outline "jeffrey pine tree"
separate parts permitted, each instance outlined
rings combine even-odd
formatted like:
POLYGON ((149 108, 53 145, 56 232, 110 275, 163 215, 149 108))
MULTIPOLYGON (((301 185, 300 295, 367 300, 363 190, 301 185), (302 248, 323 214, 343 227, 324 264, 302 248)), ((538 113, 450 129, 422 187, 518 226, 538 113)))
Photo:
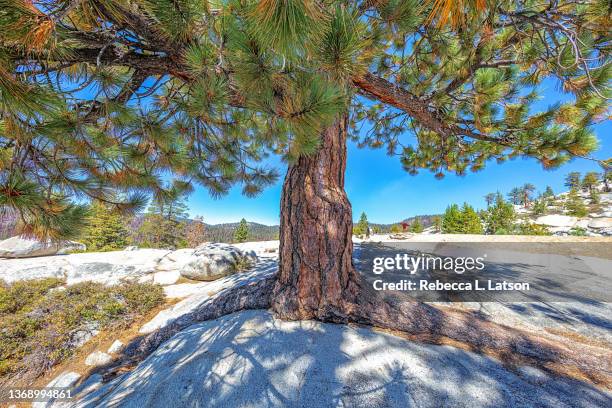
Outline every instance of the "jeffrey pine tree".
POLYGON ((358 222, 353 228, 353 233, 356 235, 368 235, 369 237, 369 225, 366 213, 364 212, 363 211, 358 222))
POLYGON ((98 202, 94 202, 90 209, 90 215, 87 221, 83 236, 83 242, 87 247, 88 250, 95 251, 108 251, 122 249, 128 245, 129 232, 126 227, 126 220, 112 208, 98 202))
POLYGON ((275 180, 276 172, 256 164, 269 153, 282 155, 289 165, 282 188, 279 272, 271 299, 273 311, 282 318, 361 322, 416 333, 435 332, 456 338, 464 332, 449 319, 445 325, 434 324, 446 313, 417 301, 394 306, 370 295, 352 263, 352 210, 344 189, 347 139, 354 138, 360 145, 386 149, 411 175, 428 168, 439 177, 450 171, 461 175, 482 169, 486 163, 527 155, 540 161, 545 168, 554 168, 577 156, 588 156, 598 144, 589 126, 606 113, 611 65, 608 60, 609 8, 606 0, 467 1, 367 0, 360 1, 268 0, 47 0, 0 0, 0 167, 0 205, 20 213, 24 229, 40 235, 65 236, 74 233, 84 210, 68 197, 94 197, 128 211, 142 207, 146 194, 187 193, 196 182, 217 196, 236 183, 242 183, 244 194, 253 195, 275 180), (538 84, 552 77, 568 95, 543 111, 532 106, 540 96, 538 84), (108 192, 113 188, 129 199, 117 203, 108 192), (170 185, 164 183, 170 173, 175 175, 170 185))
POLYGON ((237 243, 245 242, 247 241, 249 233, 248 224, 246 220, 247 219, 242 218, 240 222, 236 228, 234 232, 233 238, 234 242, 239 242, 237 243))

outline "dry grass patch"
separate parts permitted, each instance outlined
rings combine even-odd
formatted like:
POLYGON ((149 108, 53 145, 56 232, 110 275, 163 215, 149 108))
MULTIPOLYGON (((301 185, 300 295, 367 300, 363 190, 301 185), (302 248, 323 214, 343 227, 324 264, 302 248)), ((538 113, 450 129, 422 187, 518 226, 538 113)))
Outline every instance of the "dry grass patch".
POLYGON ((99 283, 87 282, 66 286, 62 280, 51 278, 15 282, 10 285, 0 284, 0 384, 28 383, 43 375, 53 367, 70 357, 88 338, 87 333, 92 331, 117 330, 127 328, 137 319, 163 303, 164 295, 161 286, 148 283, 127 282, 109 287, 99 283))

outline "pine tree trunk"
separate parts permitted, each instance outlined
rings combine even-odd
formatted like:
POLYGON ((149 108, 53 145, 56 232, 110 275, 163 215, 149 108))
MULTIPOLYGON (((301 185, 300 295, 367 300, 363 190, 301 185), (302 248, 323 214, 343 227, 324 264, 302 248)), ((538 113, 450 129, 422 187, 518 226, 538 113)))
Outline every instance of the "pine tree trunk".
POLYGON ((321 134, 321 144, 317 153, 309 157, 302 157, 288 168, 284 182, 281 200, 281 213, 279 263, 279 274, 272 298, 272 307, 278 316, 287 319, 316 319, 328 321, 346 322, 355 311, 359 292, 359 278, 352 262, 352 210, 344 189, 344 176, 346 164, 346 146, 348 117, 344 115, 321 134))
POLYGON ((587 376, 602 374, 597 362, 604 361, 603 370, 609 371, 610 361, 602 356, 599 350, 592 349, 585 353, 584 348, 560 346, 545 338, 478 318, 469 313, 440 309, 428 304, 416 301, 387 299, 362 282, 352 263, 352 215, 351 206, 344 191, 344 174, 346 162, 347 117, 344 116, 322 133, 320 149, 315 155, 301 158, 289 167, 284 183, 281 199, 281 211, 279 272, 270 299, 270 306, 278 317, 289 320, 314 319, 327 322, 346 323, 352 322, 401 332, 413 339, 434 344, 464 344, 476 350, 492 350, 505 356, 510 364, 530 364, 552 370, 565 370, 568 366, 587 376))

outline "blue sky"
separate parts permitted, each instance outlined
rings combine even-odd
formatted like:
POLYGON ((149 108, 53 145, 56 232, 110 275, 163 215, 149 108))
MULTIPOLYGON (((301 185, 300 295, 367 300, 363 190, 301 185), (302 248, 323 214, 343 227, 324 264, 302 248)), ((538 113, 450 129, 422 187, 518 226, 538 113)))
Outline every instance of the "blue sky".
MULTIPOLYGON (((575 159, 555 170, 546 170, 534 159, 520 158, 500 164, 491 161, 484 170, 461 177, 450 174, 440 180, 435 178, 427 169, 412 177, 401 168, 398 158, 386 156, 385 150, 361 149, 349 141, 345 185, 348 196, 353 206, 353 216, 356 221, 364 210, 370 221, 377 223, 393 223, 415 215, 441 213, 451 203, 461 203, 465 201, 478 208, 485 207, 483 195, 500 190, 504 195, 512 188, 528 182, 534 184, 542 192, 548 184, 557 192, 566 191, 563 185, 565 175, 572 171, 584 172, 601 170, 596 162, 583 159, 575 159)), ((279 206, 282 181, 282 176, 276 184, 268 188, 260 195, 254 198, 247 198, 241 195, 240 188, 235 188, 226 196, 221 199, 214 200, 203 189, 199 188, 187 199, 191 216, 201 215, 208 224, 235 222, 244 217, 249 221, 272 225, 279 223, 279 206)), ((599 150, 592 155, 596 158, 605 159, 612 157, 612 122, 608 120, 593 127, 600 142, 599 150)), ((541 88, 543 97, 535 107, 536 111, 558 102, 568 100, 571 96, 558 93, 555 82, 545 81, 541 88)), ((284 176, 285 168, 278 158, 271 162, 284 176)))

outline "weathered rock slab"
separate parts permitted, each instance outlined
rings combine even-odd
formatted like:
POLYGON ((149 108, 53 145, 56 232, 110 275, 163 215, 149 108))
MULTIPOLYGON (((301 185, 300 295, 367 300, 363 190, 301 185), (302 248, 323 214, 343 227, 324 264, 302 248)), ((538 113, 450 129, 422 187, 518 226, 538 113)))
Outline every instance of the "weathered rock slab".
POLYGON ((73 241, 68 241, 54 242, 50 240, 42 241, 34 238, 30 238, 23 236, 15 236, 10 238, 0 241, 0 258, 25 258, 45 256, 60 254, 65 254, 71 251, 82 251, 87 248, 84 244, 73 241))
POLYGON ((228 407, 386 407, 390 408, 421 407, 553 407, 558 408, 611 406, 611 394, 579 381, 549 375, 526 368, 514 373, 495 359, 448 346, 421 344, 369 329, 306 321, 292 322, 277 320, 268 311, 254 310, 241 312, 190 326, 176 334, 160 346, 131 372, 92 391, 76 392, 77 399, 68 405, 74 407, 100 407, 104 406, 161 408, 185 406, 228 407))
POLYGON ((116 284, 126 279, 132 279, 141 282, 150 282, 164 285, 173 285, 183 276, 193 280, 211 281, 231 274, 257 261, 258 257, 254 250, 247 249, 243 250, 232 245, 217 243, 208 243, 195 248, 188 248, 171 251, 160 249, 141 249, 135 248, 122 251, 79 253, 57 256, 45 256, 15 259, 0 259, 0 278, 9 283, 20 280, 54 277, 66 280, 67 284, 91 281, 107 284, 116 284))
POLYGON ((107 351, 110 354, 114 354, 118 353, 123 349, 124 345, 120 340, 115 340, 111 345, 107 351))
POLYGON ((547 215, 539 217, 535 220, 535 224, 548 226, 553 227, 573 227, 577 223, 578 219, 577 217, 568 216, 564 215, 547 215))
POLYGON ((95 351, 87 356, 85 363, 86 365, 95 367, 105 365, 111 362, 112 361, 112 357, 108 354, 100 351, 95 351))
POLYGON ((593 219, 588 223, 588 227, 594 229, 611 228, 612 226, 612 218, 605 217, 603 218, 599 218, 593 219))

